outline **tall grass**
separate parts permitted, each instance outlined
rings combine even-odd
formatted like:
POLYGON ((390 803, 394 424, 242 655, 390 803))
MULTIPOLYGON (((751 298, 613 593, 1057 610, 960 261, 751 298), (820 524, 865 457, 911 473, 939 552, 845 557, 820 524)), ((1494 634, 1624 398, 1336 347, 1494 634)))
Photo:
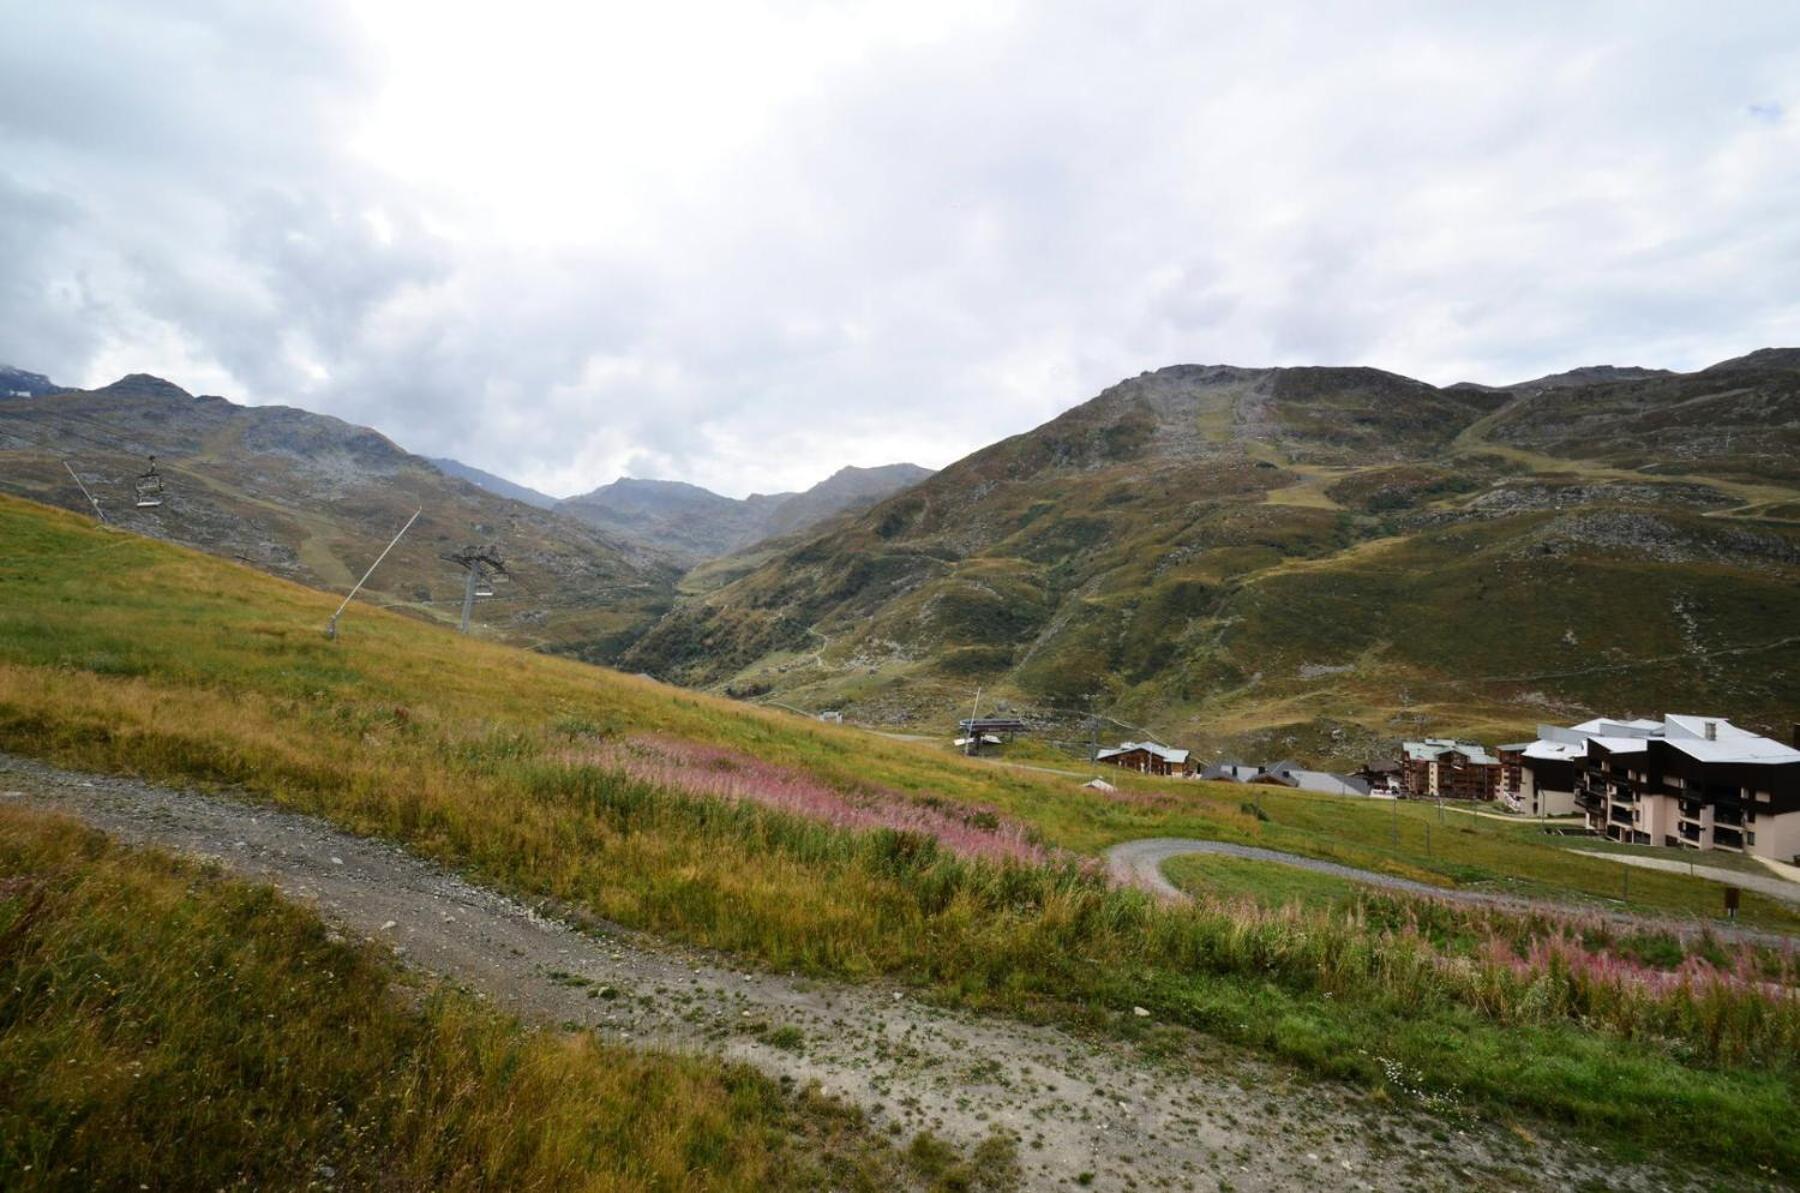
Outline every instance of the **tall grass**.
POLYGON ((927 838, 961 856, 1031 864, 1048 864, 1053 856, 1027 827, 1003 818, 992 808, 933 797, 910 796, 890 788, 866 784, 847 792, 797 768, 777 765, 739 751, 662 736, 634 736, 568 754, 571 763, 595 765, 657 788, 737 802, 746 801, 847 830, 885 829, 927 838))
MULTIPOLYGON (((1800 1102, 1794 1000, 1768 985, 1793 980, 1792 958, 1659 960, 1577 922, 1514 932, 1499 920, 1370 900, 1347 916, 1215 905, 1168 909, 1133 891, 1117 891, 1056 852, 1124 836, 1187 833, 1333 853, 1335 839, 1305 818, 1341 825, 1353 854, 1390 829, 1350 805, 1271 792, 1259 797, 1268 821, 1239 812, 1242 789, 1108 803, 1038 777, 1000 774, 848 732, 799 725, 640 681, 486 646, 367 612, 335 648, 317 636, 323 598, 195 556, 125 539, 115 546, 67 519, 26 517, 0 500, 0 528, 33 534, 84 583, 51 583, 0 562, 0 745, 79 766, 234 787, 408 846, 517 891, 550 896, 609 919, 786 968, 851 977, 879 973, 968 1005, 1103 1019, 1135 1007, 1387 1092, 1439 1106, 1535 1113, 1727 1162, 1800 1164, 1800 1140, 1789 1128, 1800 1102), (1661 1131, 1675 1117, 1692 1130, 1661 1131)), ((1443 881, 1548 857, 1581 882, 1609 868, 1476 827, 1439 833, 1433 848, 1482 862, 1430 860, 1443 881)), ((1678 899, 1698 883, 1651 874, 1645 884, 1678 899)))
MULTIPOLYGON (((317 918, 270 893, 154 853, 129 852, 65 821, 0 806, 0 1188, 57 1188, 712 1189, 916 1188, 928 1183, 904 1155, 866 1129, 857 1113, 809 1094, 790 1095, 747 1068, 604 1045, 586 1033, 530 1031, 458 994, 436 991, 414 1006, 383 958, 333 937, 317 918)), ((967 1188, 973 1174, 958 1160, 944 1168, 967 1188)))

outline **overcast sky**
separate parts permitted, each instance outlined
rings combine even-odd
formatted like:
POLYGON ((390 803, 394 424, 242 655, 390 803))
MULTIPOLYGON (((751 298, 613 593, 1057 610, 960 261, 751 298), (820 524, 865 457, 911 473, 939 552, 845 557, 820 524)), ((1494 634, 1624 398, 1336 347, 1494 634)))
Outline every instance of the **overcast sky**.
POLYGON ((845 463, 946 463, 995 438, 1030 428, 1124 376, 1176 362, 1371 364, 1427 379, 1507 382, 1590 362, 1693 368, 1764 345, 1800 343, 1800 2, 1661 3, 980 3, 572 3, 406 0, 318 3, 0 0, 0 360, 86 386, 139 370, 242 401, 290 403, 376 426, 415 452, 452 455, 561 496, 628 474, 689 480, 735 495, 807 485, 845 463))

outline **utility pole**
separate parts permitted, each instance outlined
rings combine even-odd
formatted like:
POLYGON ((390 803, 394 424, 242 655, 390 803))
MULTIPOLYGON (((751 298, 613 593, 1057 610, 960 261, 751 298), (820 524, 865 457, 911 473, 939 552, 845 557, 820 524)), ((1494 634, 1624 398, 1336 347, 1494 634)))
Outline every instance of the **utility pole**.
POLYGON ((979 745, 979 739, 977 735, 976 721, 982 688, 978 685, 972 706, 969 729, 965 737, 965 756, 978 753, 979 745))
POLYGON ((104 525, 108 521, 102 509, 98 500, 86 487, 67 460, 64 460, 65 468, 91 506, 98 521, 104 525))
POLYGON ((337 633, 337 625, 339 618, 356 594, 364 585, 387 555, 423 512, 421 506, 408 520, 348 594, 329 620, 324 635, 329 639, 334 640, 337 633))
POLYGON ((1096 694, 1091 692, 1086 694, 1086 700, 1088 707, 1088 717, 1090 732, 1090 742, 1089 761, 1094 766, 1095 780, 1100 778, 1097 765, 1099 719, 1094 710, 1096 694))

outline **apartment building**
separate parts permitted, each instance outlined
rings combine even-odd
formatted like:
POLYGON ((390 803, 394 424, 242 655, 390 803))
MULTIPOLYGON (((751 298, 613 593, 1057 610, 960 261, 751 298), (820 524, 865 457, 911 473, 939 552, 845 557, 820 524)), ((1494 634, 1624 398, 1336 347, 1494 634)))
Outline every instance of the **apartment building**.
POLYGON ((1743 730, 1720 718, 1670 715, 1661 721, 1593 722, 1558 734, 1584 736, 1584 748, 1574 764, 1575 799, 1592 829, 1620 842, 1698 849, 1723 849, 1786 861, 1800 860, 1800 748, 1743 730))
POLYGON ((1494 800, 1499 797, 1502 777, 1500 760, 1479 744, 1448 739, 1427 739, 1403 743, 1400 778, 1401 795, 1408 798, 1436 798, 1470 800, 1494 800))

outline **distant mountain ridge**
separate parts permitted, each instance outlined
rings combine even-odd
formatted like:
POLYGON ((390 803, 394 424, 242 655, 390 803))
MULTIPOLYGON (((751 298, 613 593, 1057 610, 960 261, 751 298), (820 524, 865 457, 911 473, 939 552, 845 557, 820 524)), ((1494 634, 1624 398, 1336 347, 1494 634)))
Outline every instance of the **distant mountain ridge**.
POLYGON ((60 388, 45 375, 18 369, 8 365, 0 364, 0 398, 13 397, 35 397, 54 392, 60 388))
POLYGON ((861 510, 930 476, 932 471, 910 463, 871 468, 846 467, 802 493, 753 494, 743 499, 728 498, 687 482, 624 478, 557 504, 559 510, 613 534, 640 543, 690 564, 711 560, 768 539, 800 532, 841 514, 861 510))
POLYGON ((493 544, 518 577, 480 608, 479 621, 517 639, 598 659, 611 658, 667 607, 679 570, 665 558, 572 519, 503 497, 451 476, 371 429, 287 406, 240 406, 217 396, 195 396, 154 375, 132 374, 96 391, 67 390, 0 401, 0 490, 87 513, 89 505, 64 467, 65 461, 100 500, 107 519, 125 528, 232 557, 277 574, 340 591, 348 589, 417 508, 425 512, 371 581, 365 599, 406 607, 424 616, 452 621, 460 611, 463 571, 439 556, 468 544, 493 544), (133 484, 153 456, 164 481, 163 505, 138 509, 133 484))
POLYGON ((447 457, 425 457, 435 466, 450 476, 456 477, 501 496, 524 502, 541 509, 554 509, 559 503, 559 499, 486 471, 447 457))

